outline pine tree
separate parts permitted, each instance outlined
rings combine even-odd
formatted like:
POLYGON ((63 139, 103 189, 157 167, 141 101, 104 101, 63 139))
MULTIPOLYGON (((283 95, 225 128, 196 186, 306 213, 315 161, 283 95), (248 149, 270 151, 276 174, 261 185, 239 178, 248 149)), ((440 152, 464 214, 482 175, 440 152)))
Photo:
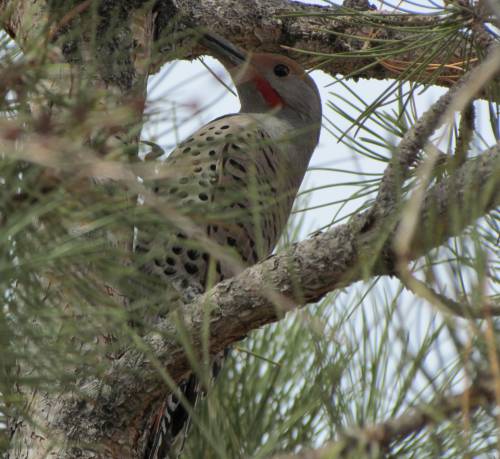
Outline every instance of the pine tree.
MULTIPOLYGON (((496 457, 500 442, 500 376, 497 341, 500 177, 500 87, 499 8, 493 1, 401 2, 396 6, 347 1, 342 5, 315 6, 282 0, 235 3, 228 0, 176 1, 48 1, 4 0, 0 2, 0 168, 0 422, 0 447, 6 457, 143 458, 159 407, 168 393, 177 393, 177 384, 192 370, 208 393, 195 407, 185 404, 192 421, 182 458, 450 457, 496 457), (168 79, 173 59, 195 59, 207 53, 198 39, 208 28, 247 50, 283 53, 311 69, 329 73, 331 86, 323 107, 323 141, 333 152, 344 144, 353 158, 346 167, 333 159, 315 170, 332 176, 328 185, 303 187, 286 231, 273 256, 199 295, 186 286, 181 307, 170 311, 164 285, 141 268, 141 254, 135 249, 140 228, 152 234, 176 228, 191 235, 194 246, 216 251, 195 229, 209 217, 154 193, 154 180, 172 180, 183 173, 157 159, 171 150, 147 133, 181 129, 183 121, 155 111, 151 79, 168 79), (321 193, 329 224, 314 227, 312 198, 321 193), (212 357, 228 347, 232 348, 214 385, 211 379, 212 357), (358 88, 382 79, 372 100, 366 102, 358 88)), ((205 90, 189 79, 181 84, 194 93, 205 90)))

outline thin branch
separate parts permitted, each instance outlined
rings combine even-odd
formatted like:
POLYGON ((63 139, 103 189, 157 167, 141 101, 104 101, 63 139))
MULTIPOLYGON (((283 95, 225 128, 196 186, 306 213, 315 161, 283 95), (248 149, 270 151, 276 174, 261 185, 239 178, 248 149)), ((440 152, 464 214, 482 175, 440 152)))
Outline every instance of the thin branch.
POLYGON ((426 300, 431 304, 444 313, 450 313, 465 318, 471 318, 484 319, 493 316, 500 316, 500 304, 493 304, 489 303, 484 307, 476 308, 468 304, 458 302, 438 292, 425 283, 415 277, 407 267, 406 269, 397 273, 399 278, 405 287, 411 291, 416 295, 426 300))
POLYGON ((472 142, 473 135, 475 131, 475 116, 476 116, 473 102, 470 102, 461 113, 461 116, 456 143, 455 152, 454 156, 451 160, 451 165, 456 168, 461 166, 465 161, 472 142))
POLYGON ((487 59, 478 66, 462 77, 459 82, 442 96, 422 115, 411 129, 405 134, 393 156, 393 160, 385 170, 376 200, 373 212, 377 212, 380 207, 384 208, 397 201, 400 195, 401 186, 409 176, 412 167, 415 163, 419 153, 429 142, 430 136, 446 122, 452 118, 456 110, 462 109, 487 82, 496 75, 500 66, 500 46, 492 49, 487 59))
MULTIPOLYGON (((415 235, 418 224, 418 217, 425 196, 425 192, 433 174, 434 167, 440 152, 427 140, 429 154, 425 161, 421 163, 417 171, 417 184, 404 208, 400 224, 395 238, 394 245, 399 257, 399 262, 406 263, 406 254, 415 235)), ((497 74, 500 67, 500 46, 495 46, 483 62, 466 76, 458 87, 454 96, 446 110, 438 119, 437 124, 440 125, 446 123, 451 124, 456 111, 463 111, 474 95, 479 91, 497 74)), ((448 93, 454 92, 452 87, 448 93)))
POLYGON ((341 434, 339 439, 315 450, 308 450, 295 454, 274 455, 272 459, 320 459, 328 457, 342 458, 353 457, 384 457, 380 455, 391 443, 402 440, 432 425, 450 420, 455 416, 461 413, 464 407, 464 399, 467 399, 468 407, 471 411, 476 411, 481 408, 495 404, 495 386, 491 379, 482 377, 460 394, 444 396, 437 399, 431 403, 418 406, 409 410, 399 417, 341 434))

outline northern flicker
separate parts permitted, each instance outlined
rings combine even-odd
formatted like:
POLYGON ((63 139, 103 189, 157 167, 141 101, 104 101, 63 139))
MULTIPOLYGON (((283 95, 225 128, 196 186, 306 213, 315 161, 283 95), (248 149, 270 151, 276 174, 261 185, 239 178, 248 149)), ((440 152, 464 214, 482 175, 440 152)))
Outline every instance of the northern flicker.
MULTIPOLYGON (((177 147, 165 161, 165 166, 179 172, 178 178, 155 182, 151 185, 156 194, 190 216, 209 239, 219 245, 225 257, 204 249, 180 230, 150 232, 140 240, 136 249, 150 259, 144 266, 147 272, 181 296, 187 288, 199 294, 212 284, 235 274, 240 266, 249 266, 270 255, 284 229, 296 195, 319 137, 321 122, 321 103, 318 90, 313 80, 296 62, 284 56, 262 53, 248 54, 221 37, 206 32, 200 40, 223 64, 230 73, 236 87, 241 105, 240 112, 215 119, 200 129, 177 147)), ((173 396, 168 396, 155 423, 151 428, 146 458, 176 458, 188 417, 186 410, 173 396)), ((180 386, 185 398, 193 404, 200 389, 195 377, 191 374, 180 386)))

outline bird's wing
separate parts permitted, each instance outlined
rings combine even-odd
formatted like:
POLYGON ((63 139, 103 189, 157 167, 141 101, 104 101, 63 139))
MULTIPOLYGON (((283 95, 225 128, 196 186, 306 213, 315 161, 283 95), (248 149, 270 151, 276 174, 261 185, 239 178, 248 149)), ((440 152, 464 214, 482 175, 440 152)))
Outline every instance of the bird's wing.
POLYGON ((257 122, 247 115, 230 115, 210 122, 178 146, 166 160, 163 167, 176 172, 176 177, 158 180, 151 184, 156 195, 193 221, 211 240, 218 243, 226 253, 233 253, 235 264, 216 260, 213 253, 206 253, 198 242, 187 240, 186 234, 167 224, 139 238, 138 250, 150 253, 150 261, 147 265, 148 271, 156 273, 167 282, 182 283, 197 281, 200 290, 204 290, 208 272, 209 259, 214 260, 214 281, 233 275, 236 267, 254 263, 268 255, 273 248, 285 224, 291 203, 290 199, 283 200, 280 195, 287 186, 283 181, 280 169, 279 152, 266 131, 257 122))

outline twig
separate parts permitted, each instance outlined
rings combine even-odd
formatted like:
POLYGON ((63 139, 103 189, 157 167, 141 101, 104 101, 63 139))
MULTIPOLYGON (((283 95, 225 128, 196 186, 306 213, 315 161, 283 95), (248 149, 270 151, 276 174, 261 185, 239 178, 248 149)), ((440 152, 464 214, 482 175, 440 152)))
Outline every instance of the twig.
POLYGON ((433 118, 436 123, 434 128, 428 125, 423 126, 422 130, 427 132, 427 137, 421 137, 415 131, 415 138, 397 152, 403 157, 403 164, 399 160, 400 168, 406 162, 409 166, 415 159, 420 149, 427 144, 431 153, 417 171, 418 184, 405 206, 394 242, 394 247, 402 264, 407 262, 406 253, 418 225, 418 217, 424 198, 427 186, 432 175, 435 163, 439 156, 439 151, 435 148, 430 148, 431 144, 428 139, 435 130, 446 122, 452 122, 455 111, 462 111, 467 104, 469 104, 474 95, 488 83, 500 70, 500 46, 496 46, 479 66, 469 72, 459 83, 440 99, 441 103, 439 113, 428 118, 433 118))
POLYGON ((398 276, 402 283, 411 291, 418 296, 426 300, 431 304, 440 310, 445 313, 451 313, 457 316, 469 319, 484 319, 493 316, 500 316, 500 305, 496 304, 489 304, 485 307, 480 309, 472 307, 470 304, 460 303, 444 295, 439 293, 425 283, 416 278, 411 272, 407 266, 403 271, 397 271, 398 276))
POLYGON ((86 0, 81 3, 77 5, 65 14, 57 24, 53 25, 50 29, 48 33, 48 39, 50 43, 63 28, 67 25, 77 16, 84 12, 92 4, 93 0, 86 0))
POLYGON ((430 136, 448 120, 452 117, 456 110, 462 110, 465 105, 469 103, 471 99, 490 79, 494 77, 500 68, 500 46, 496 46, 491 52, 485 61, 462 77, 458 83, 436 101, 403 137, 394 155, 393 160, 386 168, 372 212, 373 217, 383 208, 390 204, 397 202, 400 195, 401 186, 410 174, 410 168, 415 164, 419 153, 429 142, 430 136))
POLYGON ((458 134, 456 142, 455 153, 454 157, 452 160, 452 164, 455 169, 460 166, 465 162, 472 138, 474 133, 475 115, 474 103, 470 101, 462 112, 460 121, 458 134))
POLYGON ((319 449, 306 451, 296 454, 288 454, 275 456, 271 459, 323 459, 328 457, 343 458, 350 457, 357 458, 365 456, 371 458, 376 457, 392 443, 399 440, 403 440, 409 436, 419 432, 430 425, 450 420, 454 416, 462 412, 464 399, 467 399, 469 410, 475 411, 482 407, 495 404, 495 389, 491 379, 483 376, 461 393, 438 398, 434 402, 421 405, 409 410, 401 416, 373 425, 343 433, 338 440, 330 443, 319 449))

